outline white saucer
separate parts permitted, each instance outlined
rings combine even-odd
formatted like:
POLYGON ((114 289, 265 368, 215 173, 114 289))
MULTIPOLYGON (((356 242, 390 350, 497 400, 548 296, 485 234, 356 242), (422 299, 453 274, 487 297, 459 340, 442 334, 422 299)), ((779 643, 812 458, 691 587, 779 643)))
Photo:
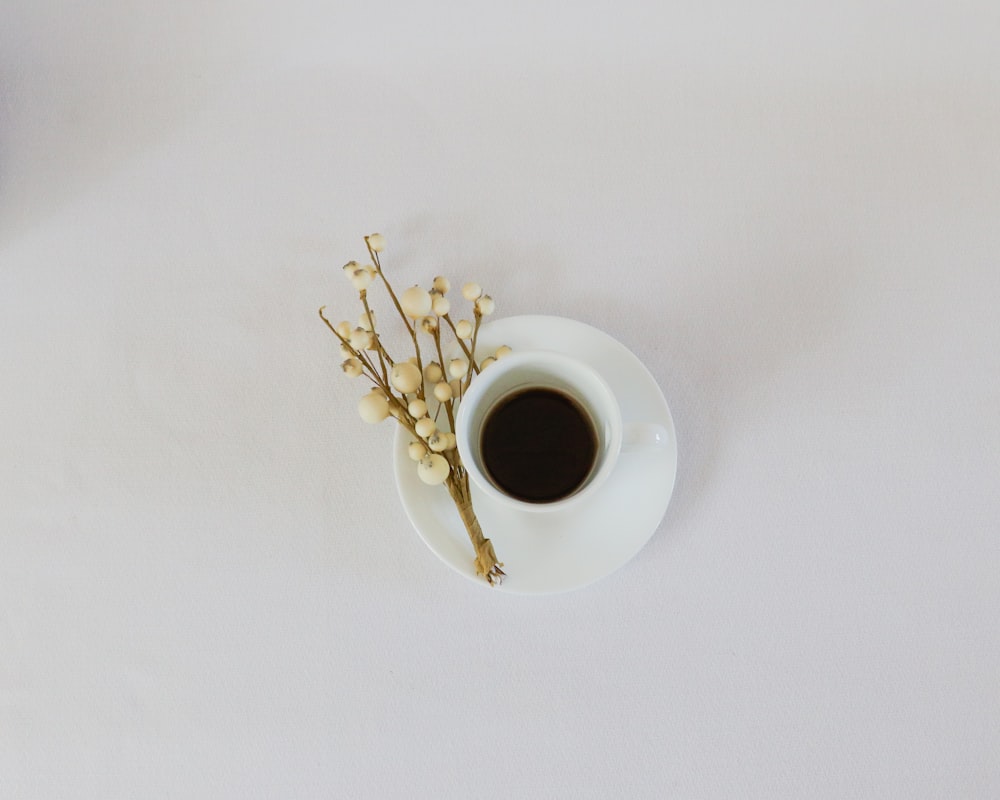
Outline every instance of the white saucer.
MULTIPOLYGON (((625 422, 657 422, 667 431, 668 441, 662 446, 623 452, 600 492, 578 507, 547 513, 518 513, 498 505, 472 485, 473 504, 485 536, 491 539, 507 576, 497 590, 523 594, 555 593, 581 588, 617 570, 638 553, 655 532, 669 504, 676 475, 677 447, 675 430, 669 408, 654 378, 632 352, 607 334, 581 322, 552 316, 504 317, 481 327, 478 352, 488 352, 505 343, 517 351, 541 348, 567 353, 590 364, 608 380, 616 394, 625 422)), ((407 515, 428 547, 454 570, 489 589, 488 584, 474 573, 474 550, 446 488, 424 486, 406 452, 411 436, 398 426, 394 444, 394 470, 400 497, 407 515)))

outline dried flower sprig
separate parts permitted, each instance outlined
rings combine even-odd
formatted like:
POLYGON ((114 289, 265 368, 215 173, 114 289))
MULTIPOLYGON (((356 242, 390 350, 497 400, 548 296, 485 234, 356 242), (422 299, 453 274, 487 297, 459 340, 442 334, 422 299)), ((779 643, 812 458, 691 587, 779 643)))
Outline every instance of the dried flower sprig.
POLYGON ((379 256, 387 244, 379 232, 364 237, 371 263, 362 265, 352 260, 343 266, 344 274, 358 293, 363 311, 356 326, 345 320, 334 325, 325 315, 325 306, 319 309, 320 318, 339 340, 343 373, 349 378, 365 377, 372 385, 370 391, 361 397, 357 410, 364 421, 375 424, 391 416, 413 437, 407 451, 421 480, 428 485, 446 485, 474 547, 476 573, 494 586, 501 582, 505 574, 489 539, 485 537, 472 506, 468 474, 461 461, 454 432, 456 410, 475 375, 511 351, 505 346, 478 361, 475 356, 481 321, 495 311, 495 302, 477 283, 465 283, 460 292, 472 305, 472 319, 453 320, 449 292, 452 286, 446 277, 436 276, 429 290, 415 285, 397 294, 383 272, 379 256), (377 281, 381 281, 411 339, 415 355, 405 360, 393 359, 383 344, 375 312, 368 304, 368 290, 377 281), (446 360, 442 334, 444 325, 450 330, 461 354, 446 360), (431 352, 426 363, 421 347, 421 333, 430 339, 431 352))

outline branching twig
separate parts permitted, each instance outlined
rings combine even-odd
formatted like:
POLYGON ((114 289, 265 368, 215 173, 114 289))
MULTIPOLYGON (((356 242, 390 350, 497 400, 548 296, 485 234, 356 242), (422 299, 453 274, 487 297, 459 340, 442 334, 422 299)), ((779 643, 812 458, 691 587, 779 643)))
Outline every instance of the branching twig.
MULTIPOLYGON (((359 401, 359 410, 366 421, 375 423, 391 415, 413 438, 410 451, 422 480, 431 485, 445 483, 475 550, 475 570, 491 585, 499 585, 505 574, 490 540, 485 537, 472 507, 468 473, 461 461, 455 438, 455 408, 482 367, 476 360, 475 354, 482 317, 492 312, 492 300, 486 308, 476 301, 474 326, 471 332, 471 348, 460 336, 449 314, 436 313, 433 295, 415 286, 399 296, 384 275, 378 254, 386 243, 381 235, 373 234, 364 240, 373 264, 360 269, 355 261, 344 267, 358 292, 364 312, 363 334, 345 321, 334 326, 320 307, 319 314, 324 323, 337 338, 345 355, 344 372, 351 377, 363 375, 373 384, 373 390, 359 401), (415 358, 410 363, 394 361, 384 346, 367 297, 367 288, 375 277, 381 279, 412 341, 415 358), (418 334, 421 328, 431 335, 447 392, 442 394, 432 420, 426 400, 431 379, 425 374, 418 334), (441 319, 448 325, 468 363, 467 372, 452 381, 443 355, 441 319), (446 432, 438 431, 437 420, 443 406, 451 429, 446 432)), ((434 293, 444 295, 448 290, 447 281, 435 279, 434 293)), ((474 284, 477 298, 482 290, 474 284)), ((463 290, 466 299, 474 299, 463 290)))

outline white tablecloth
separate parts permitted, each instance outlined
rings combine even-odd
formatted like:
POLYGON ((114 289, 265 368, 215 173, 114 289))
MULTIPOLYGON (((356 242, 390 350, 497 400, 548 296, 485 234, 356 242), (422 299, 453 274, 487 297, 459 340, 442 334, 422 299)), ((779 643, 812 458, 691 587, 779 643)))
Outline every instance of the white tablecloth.
POLYGON ((995 2, 701 3, 279 3, 14 0, 3 5, 0 48, 0 795, 4 798, 665 798, 996 798, 1000 792, 1000 13, 995 2), (403 286, 443 273, 487 286, 502 315, 541 313, 577 318, 618 337, 651 369, 675 413, 680 449, 676 494, 657 533, 629 565, 582 591, 548 597, 516 597, 476 586, 436 559, 408 525, 391 478, 391 426, 365 427, 353 410, 358 387, 340 376, 336 344, 315 313, 326 302, 335 318, 359 313, 339 266, 364 255, 363 234, 386 234, 385 265, 403 286))

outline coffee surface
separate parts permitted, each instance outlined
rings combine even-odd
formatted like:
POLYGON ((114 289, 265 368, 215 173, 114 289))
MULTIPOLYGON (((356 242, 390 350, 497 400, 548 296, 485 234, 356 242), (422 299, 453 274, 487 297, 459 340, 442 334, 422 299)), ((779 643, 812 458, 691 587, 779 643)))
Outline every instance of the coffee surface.
POLYGON ((598 449, 597 435, 589 416, 574 399, 559 391, 547 388, 530 388, 513 394, 501 400, 489 413, 483 424, 481 443, 483 464, 491 480, 503 491, 517 499, 534 503, 554 502, 573 494, 586 480, 594 465, 598 449))

